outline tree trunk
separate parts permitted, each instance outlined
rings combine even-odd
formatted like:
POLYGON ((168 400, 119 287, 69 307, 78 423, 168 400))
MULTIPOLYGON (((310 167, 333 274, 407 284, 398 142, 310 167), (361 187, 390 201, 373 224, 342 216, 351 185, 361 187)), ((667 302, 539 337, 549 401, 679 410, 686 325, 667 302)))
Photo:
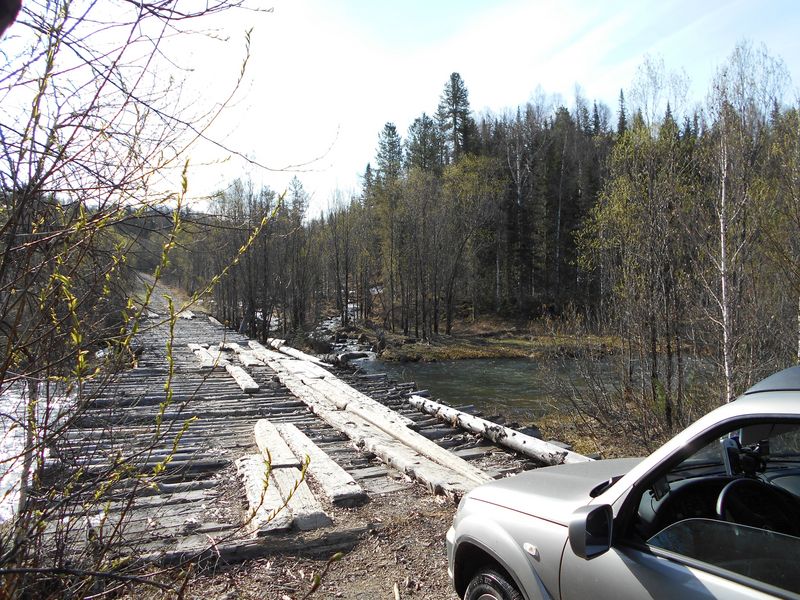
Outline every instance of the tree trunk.
POLYGON ((734 366, 732 320, 729 292, 729 258, 727 253, 729 239, 728 222, 727 173, 728 167, 727 148, 723 140, 720 147, 720 190, 718 219, 719 223, 719 233, 720 255, 719 263, 721 320, 723 339, 723 367, 725 383, 725 393, 724 402, 730 402, 734 396, 733 373, 734 366))

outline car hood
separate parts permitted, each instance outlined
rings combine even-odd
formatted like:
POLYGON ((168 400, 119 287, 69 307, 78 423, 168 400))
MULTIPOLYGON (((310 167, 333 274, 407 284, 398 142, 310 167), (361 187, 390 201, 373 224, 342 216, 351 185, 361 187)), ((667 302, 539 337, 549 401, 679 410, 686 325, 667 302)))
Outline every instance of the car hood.
POLYGON ((613 477, 623 475, 639 463, 642 458, 625 458, 593 461, 540 468, 507 478, 490 482, 474 489, 467 495, 468 499, 489 503, 561 524, 567 525, 573 510, 589 503, 592 499, 589 494, 596 486, 613 477))

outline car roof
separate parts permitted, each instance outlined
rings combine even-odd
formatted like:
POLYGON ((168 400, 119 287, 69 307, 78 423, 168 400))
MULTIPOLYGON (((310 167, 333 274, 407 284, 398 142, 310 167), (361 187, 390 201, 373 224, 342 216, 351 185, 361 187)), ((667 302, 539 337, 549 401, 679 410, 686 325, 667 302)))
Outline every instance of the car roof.
POLYGON ((747 396, 752 394, 765 392, 788 391, 796 391, 800 390, 800 364, 783 370, 771 375, 757 383, 744 392, 743 396, 747 396))

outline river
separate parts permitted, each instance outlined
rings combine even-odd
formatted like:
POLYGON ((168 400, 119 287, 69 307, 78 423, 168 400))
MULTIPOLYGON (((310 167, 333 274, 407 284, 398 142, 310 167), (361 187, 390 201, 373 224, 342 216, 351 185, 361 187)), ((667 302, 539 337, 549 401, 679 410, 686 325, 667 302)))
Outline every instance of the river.
MULTIPOLYGON (((473 359, 467 360, 404 363, 375 360, 353 361, 365 373, 386 373, 390 379, 401 381, 415 381, 419 390, 428 390, 432 399, 437 399, 451 406, 472 405, 487 416, 501 415, 507 419, 528 423, 569 401, 564 384, 585 388, 582 375, 582 359, 561 359, 542 363, 526 359, 473 359)), ((594 360, 592 367, 608 377, 613 368, 609 360, 599 361, 594 360)))

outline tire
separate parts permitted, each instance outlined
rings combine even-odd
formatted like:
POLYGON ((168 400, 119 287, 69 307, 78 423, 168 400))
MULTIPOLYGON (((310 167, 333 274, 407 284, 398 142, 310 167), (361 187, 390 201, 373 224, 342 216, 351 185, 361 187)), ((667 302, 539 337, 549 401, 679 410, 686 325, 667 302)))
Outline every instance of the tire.
POLYGON ((508 576, 493 569, 483 569, 478 572, 469 583, 465 592, 464 600, 523 600, 522 596, 513 583, 509 581, 508 576))

